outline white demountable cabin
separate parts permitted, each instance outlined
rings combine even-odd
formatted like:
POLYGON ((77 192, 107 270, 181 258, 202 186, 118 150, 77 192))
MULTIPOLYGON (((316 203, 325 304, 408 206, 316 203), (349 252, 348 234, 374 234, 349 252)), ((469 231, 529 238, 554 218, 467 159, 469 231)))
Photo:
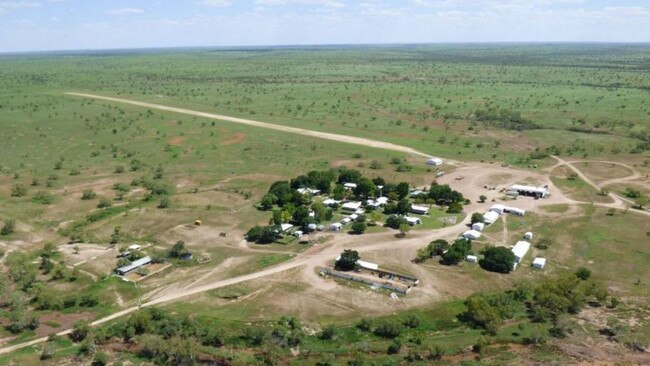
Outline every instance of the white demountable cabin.
POLYGON ((542 269, 544 268, 546 263, 546 259, 541 257, 536 257, 533 262, 532 265, 532 267, 538 269, 542 269))
POLYGON ((489 225, 493 223, 498 220, 499 216, 500 215, 496 212, 492 211, 489 211, 483 215, 484 223, 487 225, 489 225))
POLYGON ((512 251, 515 255, 515 261, 516 263, 520 263, 530 248, 530 243, 525 241, 519 241, 513 246, 512 251))

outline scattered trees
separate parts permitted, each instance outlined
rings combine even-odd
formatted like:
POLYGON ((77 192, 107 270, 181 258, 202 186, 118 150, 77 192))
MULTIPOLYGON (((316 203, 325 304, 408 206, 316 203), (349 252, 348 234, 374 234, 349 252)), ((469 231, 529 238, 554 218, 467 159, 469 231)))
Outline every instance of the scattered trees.
POLYGON ((457 240, 456 240, 446 253, 442 254, 442 263, 448 265, 454 265, 459 263, 464 260, 467 255, 471 250, 471 241, 468 239, 462 238, 457 240))
POLYGON ((17 183, 12 186, 10 194, 13 197, 21 197, 26 196, 27 192, 27 189, 23 184, 17 183))
POLYGON ((15 220, 13 219, 6 219, 4 222, 2 229, 0 229, 0 235, 4 236, 12 234, 15 230, 15 220))

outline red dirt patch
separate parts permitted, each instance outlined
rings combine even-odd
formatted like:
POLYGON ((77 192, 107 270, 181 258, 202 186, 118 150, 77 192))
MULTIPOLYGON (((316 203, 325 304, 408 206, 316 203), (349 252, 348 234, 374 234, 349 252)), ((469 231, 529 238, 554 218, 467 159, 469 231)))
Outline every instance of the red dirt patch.
POLYGON ((52 333, 73 327, 74 323, 80 320, 85 321, 89 321, 95 318, 95 314, 87 312, 84 312, 72 314, 66 314, 55 312, 57 313, 51 313, 43 316, 39 319, 40 325, 35 331, 38 337, 46 336, 52 333), (56 327, 46 324, 50 322, 56 323, 60 325, 56 327))
POLYGON ((246 139, 246 134, 242 133, 234 133, 221 141, 219 145, 225 146, 234 144, 243 143, 246 139))
POLYGON ((181 146, 185 140, 185 138, 181 136, 175 136, 177 137, 172 137, 172 138, 168 140, 168 144, 172 146, 181 146))

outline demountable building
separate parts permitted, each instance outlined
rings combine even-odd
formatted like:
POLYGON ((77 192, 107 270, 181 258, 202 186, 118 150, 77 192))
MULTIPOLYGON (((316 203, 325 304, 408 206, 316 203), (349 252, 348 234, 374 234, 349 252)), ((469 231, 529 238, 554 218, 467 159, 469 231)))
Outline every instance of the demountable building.
POLYGON ((499 214, 497 212, 491 211, 489 211, 483 215, 483 220, 485 224, 489 225, 495 222, 499 218, 499 214))
POLYGON ((405 217, 406 222, 411 226, 418 225, 416 224, 421 224, 421 220, 419 218, 415 217, 405 217))
POLYGON ((512 251, 515 255, 515 261, 516 263, 520 263, 530 248, 530 243, 525 241, 519 241, 513 246, 512 251))
POLYGON ((467 255, 466 260, 471 263, 477 263, 478 261, 478 257, 474 255, 467 255))
POLYGON ((350 211, 354 212, 360 208, 361 208, 362 204, 361 202, 353 201, 349 202, 347 202, 341 206, 341 209, 346 211, 350 211))
POLYGON ((426 215, 430 212, 429 211, 430 208, 426 206, 412 205, 411 206, 411 212, 422 215, 426 215))
POLYGON ((541 257, 536 257, 533 262, 532 265, 532 267, 538 269, 542 269, 544 268, 546 263, 546 259, 541 257))
POLYGON ((504 205, 499 204, 495 204, 488 210, 495 212, 499 214, 502 214, 506 208, 504 205))
POLYGON ((355 183, 344 183, 344 185, 343 186, 348 189, 353 189, 357 188, 357 184, 355 183))
POLYGON ((341 202, 330 198, 327 199, 325 199, 322 203, 326 206, 332 206, 337 205, 341 202))
POLYGON ((119 275, 123 276, 137 269, 138 268, 151 263, 153 261, 151 257, 147 256, 137 260, 126 266, 121 267, 116 269, 116 273, 119 275))
POLYGON ((288 223, 284 223, 280 225, 281 232, 285 232, 288 231, 293 228, 293 225, 288 223))
POLYGON ((466 239, 475 240, 480 238, 482 234, 481 233, 481 232, 474 230, 469 230, 462 234, 462 236, 466 239))
POLYGON ((436 166, 444 164, 442 159, 433 157, 434 158, 431 158, 427 159, 426 164, 429 165, 436 166))
POLYGON ((472 230, 474 230, 479 231, 479 232, 483 230, 485 226, 485 224, 481 222, 477 222, 473 224, 472 225, 472 230))
POLYGON ((531 232, 526 232, 524 235, 524 239, 527 240, 532 240, 533 236, 533 233, 531 232))
POLYGON ((506 207, 505 210, 505 212, 514 214, 520 216, 524 216, 525 214, 525 210, 519 208, 513 207, 506 207))
POLYGON ((340 231, 342 229, 343 225, 340 223, 332 223, 329 228, 330 231, 340 231))

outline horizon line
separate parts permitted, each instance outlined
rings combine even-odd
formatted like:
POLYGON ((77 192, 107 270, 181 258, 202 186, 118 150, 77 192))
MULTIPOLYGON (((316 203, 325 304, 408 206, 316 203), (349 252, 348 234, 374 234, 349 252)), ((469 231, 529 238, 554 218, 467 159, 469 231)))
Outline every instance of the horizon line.
POLYGON ((646 45, 650 46, 650 41, 643 41, 639 42, 629 41, 516 41, 478 41, 456 42, 419 42, 409 43, 405 42, 379 43, 333 43, 311 44, 270 44, 248 45, 180 46, 155 46, 112 48, 79 48, 42 50, 14 51, 0 52, 0 56, 38 55, 76 53, 121 52, 144 51, 200 50, 210 49, 221 50, 251 50, 274 49, 309 48, 344 47, 358 48, 375 47, 423 46, 448 45, 456 45, 460 46, 465 45, 509 45, 513 46, 518 45, 638 45, 636 46, 646 45))

